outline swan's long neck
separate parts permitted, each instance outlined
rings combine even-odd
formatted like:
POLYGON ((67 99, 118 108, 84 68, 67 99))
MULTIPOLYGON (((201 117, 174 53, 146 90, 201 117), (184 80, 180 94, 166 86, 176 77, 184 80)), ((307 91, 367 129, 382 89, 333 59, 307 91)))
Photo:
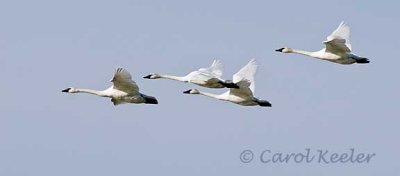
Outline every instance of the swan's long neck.
POLYGON ((94 90, 88 89, 76 89, 77 93, 86 93, 95 95, 103 97, 107 97, 107 94, 103 91, 94 90))
POLYGON ((200 92, 199 90, 199 94, 209 97, 217 99, 221 99, 219 95, 205 92, 200 92))
POLYGON ((175 76, 169 75, 160 75, 161 78, 169 79, 174 80, 185 82, 188 80, 184 77, 175 76))
POLYGON ((292 53, 295 53, 304 55, 314 57, 314 52, 311 52, 302 50, 292 49, 292 53))

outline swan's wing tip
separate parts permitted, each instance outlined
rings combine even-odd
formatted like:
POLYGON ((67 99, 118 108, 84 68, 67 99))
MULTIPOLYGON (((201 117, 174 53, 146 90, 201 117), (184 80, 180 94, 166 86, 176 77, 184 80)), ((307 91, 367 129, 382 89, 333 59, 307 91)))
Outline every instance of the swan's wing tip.
POLYGON ((214 59, 213 61, 213 65, 215 63, 221 63, 219 59, 214 59))
POLYGON ((116 75, 120 75, 126 77, 131 78, 131 76, 130 72, 126 69, 121 67, 117 67, 114 74, 114 78, 116 75))
MULTIPOLYGON (((206 68, 201 68, 197 70, 201 72, 200 73, 204 74, 208 76, 220 78, 222 76, 223 72, 222 63, 218 60, 214 60, 212 64, 210 64, 212 65, 206 68)), ((193 71, 196 72, 198 71, 193 71)))
POLYGON ((115 73, 119 73, 127 70, 121 67, 117 67, 115 70, 115 73))

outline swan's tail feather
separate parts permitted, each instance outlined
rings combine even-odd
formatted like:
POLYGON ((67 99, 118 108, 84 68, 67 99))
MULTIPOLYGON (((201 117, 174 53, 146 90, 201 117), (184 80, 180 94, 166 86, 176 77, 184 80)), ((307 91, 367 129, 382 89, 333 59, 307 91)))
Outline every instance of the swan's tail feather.
POLYGON ((266 107, 270 107, 273 105, 271 103, 265 100, 258 100, 257 102, 259 106, 266 107))
POLYGON ((145 96, 142 97, 145 99, 145 102, 143 103, 148 104, 158 104, 158 100, 154 97, 145 95, 145 96))
POLYGON ((356 63, 365 64, 366 63, 370 63, 369 59, 367 58, 360 58, 362 57, 354 59, 356 60, 356 63))

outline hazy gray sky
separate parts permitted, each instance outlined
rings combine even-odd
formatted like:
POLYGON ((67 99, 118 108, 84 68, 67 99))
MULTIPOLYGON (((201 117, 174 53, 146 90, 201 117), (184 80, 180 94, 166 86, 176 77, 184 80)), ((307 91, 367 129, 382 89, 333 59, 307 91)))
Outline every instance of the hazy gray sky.
POLYGON ((2 79, 0 110, 0 176, 49 176, 94 175, 98 176, 123 175, 292 175, 396 175, 400 172, 399 111, 399 61, 397 53, 400 42, 398 35, 400 14, 398 1, 258 1, 179 1, 143 0, 139 1, 121 0, 108 1, 88 0, 53 1, 49 0, 17 0, 13 1, 0 1, 0 74, 2 79), (201 96, 185 95, 181 91, 193 88, 220 94, 226 90, 212 90, 188 84, 166 80, 146 80, 141 78, 151 72, 184 75, 197 68, 209 66, 216 57, 224 64, 224 78, 228 79, 252 58, 256 58, 259 64, 256 80, 256 96, 271 101, 273 108, 245 107, 201 96), (364 65, 341 65, 302 56, 278 53, 273 50, 285 46, 314 51, 323 48, 322 42, 343 20, 351 27, 354 53, 370 58, 371 63, 364 65), (120 66, 129 70, 140 87, 143 93, 155 96, 159 99, 159 105, 123 105, 114 107, 109 99, 86 95, 73 95, 60 93, 62 89, 71 86, 82 88, 103 89, 109 87, 114 69, 120 66), (268 149, 274 152, 303 152, 307 148, 314 150, 322 149, 340 153, 354 147, 358 153, 377 153, 369 164, 324 164, 315 163, 264 164, 259 161, 260 152, 268 149), (239 156, 245 148, 254 151, 255 159, 249 163, 242 163, 239 156))

